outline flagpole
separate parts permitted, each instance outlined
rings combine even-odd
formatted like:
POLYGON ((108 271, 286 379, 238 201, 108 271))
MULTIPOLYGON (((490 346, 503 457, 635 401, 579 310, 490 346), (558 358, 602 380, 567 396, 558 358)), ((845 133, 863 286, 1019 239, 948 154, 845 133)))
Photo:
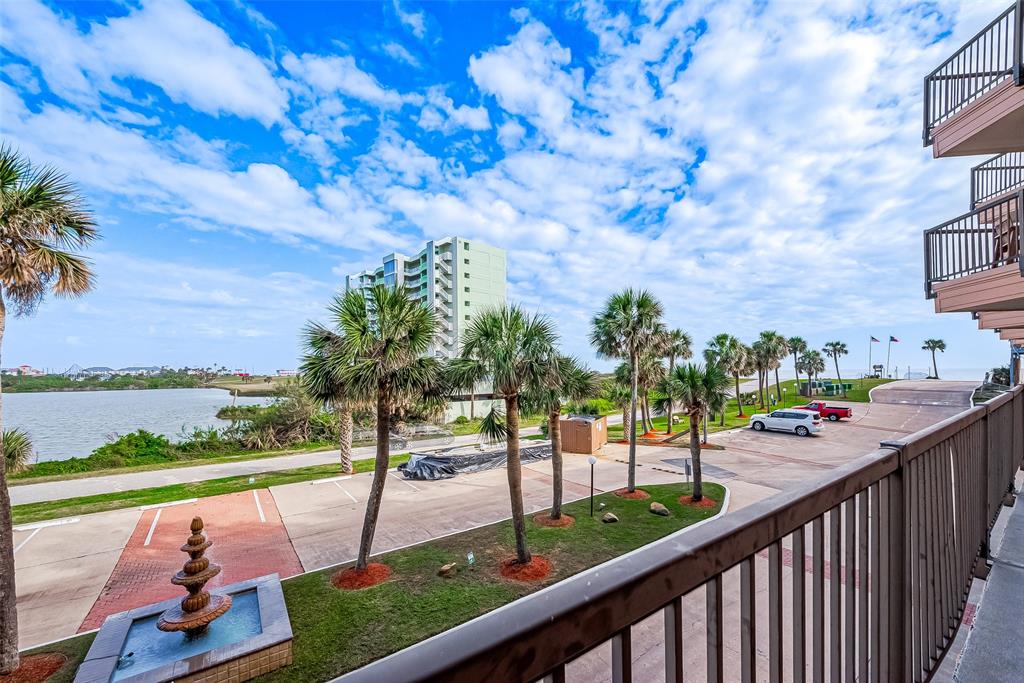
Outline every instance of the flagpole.
POLYGON ((889 338, 887 351, 886 374, 887 380, 890 376, 890 365, 891 351, 892 337, 890 334, 889 338))
POLYGON ((868 374, 869 376, 873 373, 872 360, 872 352, 873 336, 869 335, 869 370, 868 374))

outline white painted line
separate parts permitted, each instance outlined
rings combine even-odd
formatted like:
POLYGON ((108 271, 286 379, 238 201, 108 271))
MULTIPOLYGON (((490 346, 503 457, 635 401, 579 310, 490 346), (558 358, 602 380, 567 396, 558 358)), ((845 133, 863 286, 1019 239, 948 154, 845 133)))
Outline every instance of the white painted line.
POLYGON ((46 521, 21 525, 13 527, 14 531, 24 531, 62 525, 78 523, 81 518, 76 517, 72 518, 66 518, 46 521))
POLYGON ((198 498, 189 498, 191 499, 186 499, 164 503, 155 504, 140 506, 138 509, 143 511, 148 510, 174 506, 193 503, 197 502, 198 498))
POLYGON ((35 528, 29 536, 24 540, 16 547, 15 547, 13 552, 15 554, 31 540, 41 530, 41 526, 40 528, 35 528))
POLYGON ((258 496, 257 490, 253 488, 252 492, 261 523, 265 523, 266 521, 265 515, 258 496))
POLYGON ((351 499, 354 503, 358 503, 358 500, 349 492, 338 483, 335 481, 335 485, 351 499))
POLYGON ((157 509, 145 540, 144 542, 144 546, 149 546, 161 515, 163 509, 157 509))
POLYGON ((330 483, 347 480, 352 478, 352 475, 344 475, 340 476, 322 479, 310 481, 309 484, 319 484, 330 483))
POLYGON ((405 484, 411 488, 416 491, 420 491, 420 489, 411 483, 403 477, 399 476, 393 472, 390 472, 391 476, 392 476, 405 484))

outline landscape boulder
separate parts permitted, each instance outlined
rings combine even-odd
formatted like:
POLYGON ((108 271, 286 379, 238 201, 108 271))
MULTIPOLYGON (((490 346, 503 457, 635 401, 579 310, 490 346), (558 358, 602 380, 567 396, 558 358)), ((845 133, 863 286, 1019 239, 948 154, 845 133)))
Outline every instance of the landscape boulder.
POLYGON ((619 521, 617 516, 611 512, 607 512, 602 516, 601 521, 605 523, 615 523, 619 521))
POLYGON ((664 516, 670 516, 670 511, 662 504, 658 502, 652 502, 650 505, 650 512, 657 515, 664 516))
POLYGON ((439 577, 448 578, 453 578, 457 574, 458 570, 457 563, 453 562, 442 566, 437 573, 439 577))

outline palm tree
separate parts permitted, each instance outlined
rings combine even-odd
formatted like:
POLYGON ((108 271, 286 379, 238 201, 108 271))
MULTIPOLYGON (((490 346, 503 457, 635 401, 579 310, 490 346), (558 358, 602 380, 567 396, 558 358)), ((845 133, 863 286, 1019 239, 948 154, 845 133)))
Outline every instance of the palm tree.
POLYGON ((808 391, 808 397, 812 392, 810 387, 812 381, 817 379, 818 375, 825 370, 825 362, 820 352, 816 350, 809 350, 800 355, 799 367, 807 375, 809 380, 808 391))
POLYGON ((335 316, 335 330, 316 323, 309 323, 304 330, 304 343, 306 350, 300 365, 300 381, 305 391, 315 400, 327 407, 334 409, 338 423, 338 439, 341 474, 352 474, 353 405, 357 402, 351 387, 344 385, 338 370, 351 364, 353 359, 340 356, 349 351, 338 331, 337 317, 344 301, 340 295, 334 298, 328 310, 335 316))
MULTIPOLYGON (((774 370, 776 389, 776 400, 780 401, 782 397, 780 381, 779 380, 779 368, 781 364, 781 360, 788 354, 788 340, 783 336, 772 330, 760 332, 759 341, 763 346, 765 357, 767 370, 774 370)), ((770 384, 766 373, 765 385, 767 391, 770 384)))
POLYGON ((831 357, 835 364, 837 380, 843 388, 843 397, 846 398, 846 393, 845 386, 843 386, 838 364, 839 357, 848 354, 848 350, 846 344, 840 341, 833 341, 824 344, 823 352, 831 357))
POLYGON ((24 431, 16 428, 3 431, 2 439, 3 458, 5 462, 6 471, 10 473, 17 473, 27 468, 34 449, 31 439, 24 431))
POLYGON ((526 546, 519 436, 519 412, 521 395, 542 386, 550 376, 549 366, 555 361, 557 336, 552 323, 544 316, 527 314, 515 306, 506 305, 484 311, 473 319, 464 333, 459 357, 450 363, 449 370, 452 384, 461 388, 485 379, 491 380, 495 395, 505 400, 504 416, 493 409, 483 421, 482 429, 493 435, 504 436, 506 443, 507 472, 518 563, 527 564, 532 558, 526 546))
POLYGON ((798 360, 800 354, 804 353, 808 348, 807 342, 802 337, 794 336, 787 339, 787 345, 788 351, 793 357, 797 391, 801 388, 799 378, 800 372, 798 360))
POLYGON ((632 428, 632 424, 630 412, 631 402, 631 391, 629 386, 614 379, 606 382, 602 393, 604 398, 610 402, 618 409, 622 412, 623 437, 624 439, 632 428))
POLYGON ((428 401, 443 394, 442 367, 436 359, 424 356, 438 334, 442 323, 438 314, 408 295, 405 289, 376 285, 366 290, 350 290, 330 308, 337 327, 338 351, 330 353, 331 372, 347 396, 364 397, 376 405, 376 448, 374 472, 366 508, 355 570, 360 571, 367 567, 389 465, 391 416, 399 409, 414 402, 428 401))
POLYGON ((541 385, 530 389, 525 397, 524 405, 546 413, 548 418, 548 435, 551 442, 552 459, 553 500, 549 518, 556 520, 561 518, 561 511, 563 488, 563 469, 560 430, 560 419, 563 401, 584 401, 596 395, 599 391, 597 374, 588 368, 575 358, 567 356, 558 356, 548 365, 547 372, 541 385))
MULTIPOLYGON (((13 306, 15 315, 30 315, 49 291, 59 297, 77 297, 91 290, 94 278, 89 262, 79 253, 98 237, 94 220, 74 184, 63 174, 49 166, 38 167, 7 145, 0 146, 0 346, 3 338, 8 302, 13 306)), ((19 664, 12 520, 6 476, 6 458, 0 458, 0 675, 14 671, 19 664)))
POLYGON ((937 365, 936 360, 936 351, 943 352, 946 350, 946 345, 944 341, 940 339, 926 339, 923 344, 922 349, 930 351, 932 356, 933 366, 933 376, 938 379, 937 365))
MULTIPOLYGON (((668 373, 672 373, 675 368, 677 359, 685 360, 692 357, 692 340, 689 334, 678 328, 667 331, 663 334, 659 345, 664 356, 668 361, 668 373)), ((667 415, 667 434, 673 434, 673 407, 671 399, 668 404, 667 415)))
POLYGON ((704 416, 712 409, 724 409, 724 404, 728 399, 729 378, 719 365, 714 363, 705 365, 690 363, 675 369, 665 382, 670 385, 667 392, 685 408, 689 418, 689 444, 693 467, 693 502, 702 500, 701 447, 699 427, 704 416))
POLYGON ((765 408, 765 396, 768 392, 768 378, 772 363, 774 362, 775 352, 769 340, 760 338, 751 344, 751 348, 753 355, 753 364, 758 374, 758 393, 759 405, 762 409, 765 408))
MULTIPOLYGON (((631 371, 631 403, 630 412, 635 423, 638 388, 639 363, 642 356, 655 345, 664 328, 662 321, 663 308, 660 302, 647 291, 628 288, 609 297, 603 309, 594 316, 591 328, 590 341, 601 357, 626 359, 631 371)), ((629 455, 627 491, 631 493, 635 491, 636 449, 636 431, 632 428, 629 432, 629 455)))

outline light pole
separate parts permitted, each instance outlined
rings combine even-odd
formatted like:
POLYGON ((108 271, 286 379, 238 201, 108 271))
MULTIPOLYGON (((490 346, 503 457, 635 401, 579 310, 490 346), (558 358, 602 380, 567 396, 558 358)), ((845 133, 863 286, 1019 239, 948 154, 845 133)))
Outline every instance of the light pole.
POLYGON ((587 460, 590 465, 591 470, 590 483, 590 516, 593 517, 594 511, 594 467, 597 461, 596 456, 590 455, 587 460))
POLYGON ((788 406, 787 399, 787 388, 783 388, 782 390, 783 394, 783 408, 785 408, 788 406))

